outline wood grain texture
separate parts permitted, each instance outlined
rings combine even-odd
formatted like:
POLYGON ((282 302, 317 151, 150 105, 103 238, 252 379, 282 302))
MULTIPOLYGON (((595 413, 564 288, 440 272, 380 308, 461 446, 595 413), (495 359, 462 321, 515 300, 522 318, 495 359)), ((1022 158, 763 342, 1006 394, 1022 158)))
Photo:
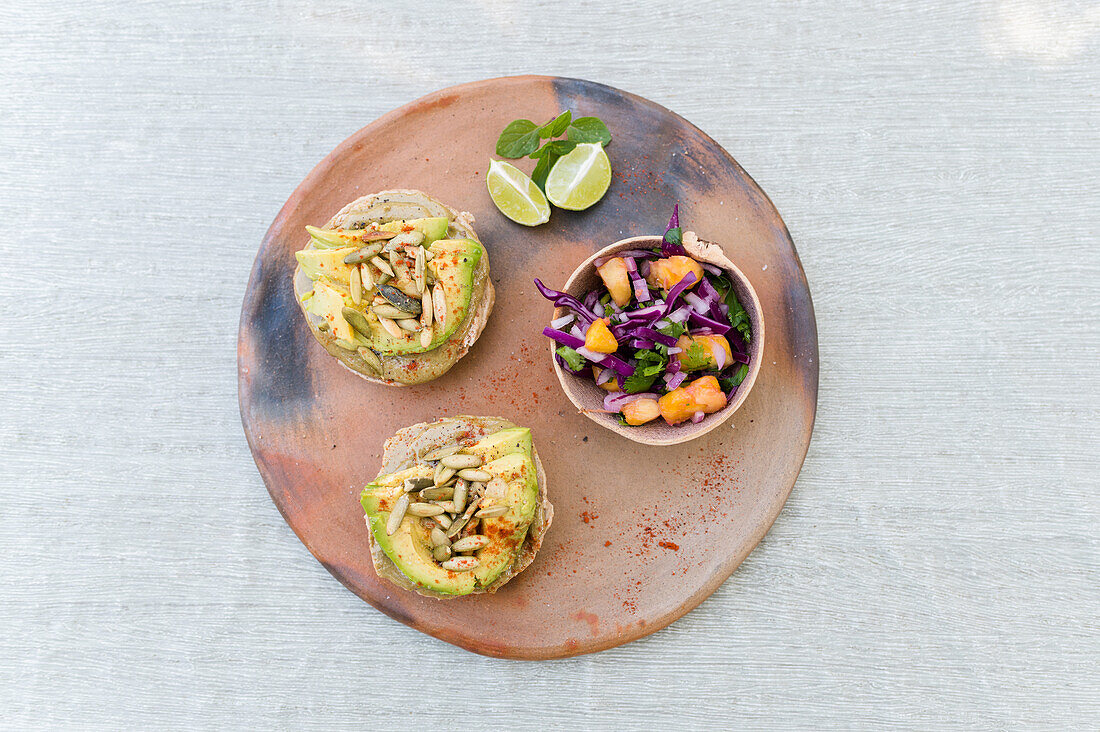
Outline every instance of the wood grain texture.
POLYGON ((672 6, 647 0, 627 15, 612 5, 585 5, 585 22, 568 36, 553 32, 564 3, 477 2, 437 15, 420 4, 360 3, 38 2, 15 0, 0 5, 0 211, 8 276, 1 309, 0 534, 0 725, 10 728, 264 727, 334 729, 409 725, 408 678, 439 676, 449 691, 474 673, 503 701, 460 701, 455 712, 512 728, 971 728, 1091 729, 1100 726, 1098 489, 1100 402, 1098 298, 1100 51, 1089 3, 1057 2, 717 3, 672 6), (236 323, 256 244, 296 184, 338 141, 385 111, 439 87, 523 71, 596 79, 663 103, 713 135, 767 191, 792 231, 813 292, 821 345, 821 387, 814 441, 797 486, 765 541, 708 601, 666 630, 620 649, 560 662, 533 664, 479 658, 396 624, 337 585, 288 530, 260 482, 240 429, 235 378, 236 323), (381 27, 461 39, 458 53, 427 53, 381 27), (51 327, 59 287, 70 289, 65 323, 51 327), (29 250, 36 266, 15 264, 29 250))

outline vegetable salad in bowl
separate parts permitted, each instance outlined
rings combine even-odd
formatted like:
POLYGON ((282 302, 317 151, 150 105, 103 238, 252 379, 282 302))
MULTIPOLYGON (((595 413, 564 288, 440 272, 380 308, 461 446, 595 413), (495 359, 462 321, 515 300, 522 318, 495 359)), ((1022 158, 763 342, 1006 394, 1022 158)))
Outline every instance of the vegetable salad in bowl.
POLYGON ((542 332, 555 343, 554 358, 561 368, 579 379, 589 380, 606 392, 600 409, 586 409, 615 415, 622 425, 639 426, 662 418, 668 426, 698 424, 727 407, 750 374, 750 358, 754 337, 752 319, 736 294, 735 273, 696 255, 717 245, 701 243, 692 231, 682 232, 676 206, 663 238, 649 237, 654 246, 625 249, 598 257, 592 262, 599 276, 596 286, 580 296, 554 290, 535 280, 540 293, 559 308, 558 315, 542 332))

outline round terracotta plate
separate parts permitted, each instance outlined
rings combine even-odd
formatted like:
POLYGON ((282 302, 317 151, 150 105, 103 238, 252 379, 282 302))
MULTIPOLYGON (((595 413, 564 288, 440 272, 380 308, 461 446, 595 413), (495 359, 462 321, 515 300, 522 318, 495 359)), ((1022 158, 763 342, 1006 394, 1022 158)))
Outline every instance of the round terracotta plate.
POLYGON ((238 346, 240 408, 247 439, 270 494, 291 527, 322 564, 353 592, 393 618, 450 643, 491 656, 543 660, 606 649, 652 633, 692 609, 718 587, 761 539, 780 511, 805 458, 814 419, 818 379, 816 326, 807 283, 787 229, 765 194, 718 144, 682 118, 652 102, 606 86, 582 80, 529 76, 487 80, 438 91, 382 117, 345 140, 309 174, 281 210, 260 247, 243 304, 238 346), (763 305, 767 334, 762 370, 745 404, 726 425, 694 441, 671 447, 644 447, 603 429, 576 412, 556 381, 540 332, 553 307, 536 294, 532 277, 559 289, 578 262, 610 242, 630 236, 662 232, 676 201, 685 226, 720 244, 751 280, 763 305), (323 225, 346 201, 385 188, 418 188, 475 217, 477 230, 489 252, 498 301, 485 332, 467 356, 445 376, 422 387, 396 388, 367 383, 345 369, 312 339, 292 293, 293 252, 306 244, 305 224, 323 225), (403 426, 455 414, 496 415, 530 427, 549 478, 555 521, 534 564, 497 593, 440 602, 400 590, 374 575, 358 493, 377 474, 383 441, 403 426), (484 176, 500 130, 517 116, 544 121, 564 110, 603 118, 615 137, 608 149, 615 176, 604 200, 585 212, 554 211, 548 224, 532 229, 513 224, 496 211, 486 191, 484 176))

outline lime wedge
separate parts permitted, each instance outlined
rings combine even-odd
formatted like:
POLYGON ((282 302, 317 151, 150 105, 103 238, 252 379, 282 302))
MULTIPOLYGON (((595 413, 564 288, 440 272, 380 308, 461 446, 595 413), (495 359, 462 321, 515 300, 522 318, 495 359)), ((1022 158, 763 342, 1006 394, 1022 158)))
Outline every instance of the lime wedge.
POLYGON ((494 203, 503 214, 514 222, 527 226, 535 226, 547 222, 550 216, 550 208, 545 196, 535 183, 526 175, 511 164, 492 159, 486 179, 489 193, 494 203))
POLYGON ((584 210, 598 202, 608 189, 611 179, 611 168, 609 160, 600 143, 578 144, 574 149, 555 163, 546 180, 546 195, 553 204, 563 209, 576 210, 584 210))

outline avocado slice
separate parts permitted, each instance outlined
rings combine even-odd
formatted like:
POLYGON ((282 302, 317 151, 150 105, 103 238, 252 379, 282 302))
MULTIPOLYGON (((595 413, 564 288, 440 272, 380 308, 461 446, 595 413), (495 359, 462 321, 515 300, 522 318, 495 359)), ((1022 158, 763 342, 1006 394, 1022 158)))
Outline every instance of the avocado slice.
POLYGON ((432 557, 432 547, 428 530, 421 526, 418 518, 407 514, 393 535, 386 535, 386 524, 395 501, 402 493, 402 483, 406 477, 431 476, 432 470, 426 466, 419 466, 377 478, 374 483, 367 486, 361 494, 361 504, 367 516, 370 529, 379 546, 405 576, 417 584, 443 594, 466 595, 476 588, 476 578, 472 572, 456 572, 443 569, 432 557))
POLYGON ((343 292, 332 285, 326 278, 322 277, 315 282, 311 296, 305 302, 305 307, 307 311, 322 318, 328 323, 332 333, 339 341, 354 343, 356 339, 355 333, 342 314, 345 301, 343 292))
POLYGON ((336 249, 362 246, 361 232, 353 231, 325 229, 307 225, 306 229, 311 236, 314 247, 322 249, 336 249))
POLYGON ((344 257, 357 250, 355 246, 336 249, 307 249, 296 252, 295 256, 307 276, 312 280, 316 280, 323 276, 348 284, 350 277, 350 266, 344 263, 344 257))
POLYGON ((494 461, 505 455, 518 452, 530 454, 532 449, 532 442, 530 428, 516 427, 501 430, 485 437, 472 446, 466 448, 465 452, 480 456, 486 462, 494 461))
POLYGON ((536 510, 538 492, 537 471, 530 450, 513 452, 483 465, 482 469, 505 481, 507 485, 507 492, 503 502, 510 507, 509 512, 501 516, 482 520, 478 532, 490 538, 490 544, 476 553, 480 564, 472 571, 480 585, 485 586, 494 581, 513 561, 524 540, 536 510))
POLYGON ((442 329, 438 320, 434 324, 433 338, 426 349, 422 346, 416 334, 404 334, 399 338, 395 338, 386 331, 372 314, 367 316, 371 326, 371 345, 377 352, 393 354, 408 354, 419 353, 436 348, 446 341, 465 319, 472 295, 474 273, 484 251, 478 242, 467 239, 454 240, 439 240, 432 243, 429 249, 435 256, 428 266, 444 290, 447 306, 442 329))
POLYGON ((445 237, 450 223, 449 219, 445 217, 432 217, 428 218, 408 219, 399 219, 381 224, 378 228, 383 231, 403 231, 410 227, 414 230, 420 231, 425 238, 422 246, 428 246, 434 242, 445 237))

